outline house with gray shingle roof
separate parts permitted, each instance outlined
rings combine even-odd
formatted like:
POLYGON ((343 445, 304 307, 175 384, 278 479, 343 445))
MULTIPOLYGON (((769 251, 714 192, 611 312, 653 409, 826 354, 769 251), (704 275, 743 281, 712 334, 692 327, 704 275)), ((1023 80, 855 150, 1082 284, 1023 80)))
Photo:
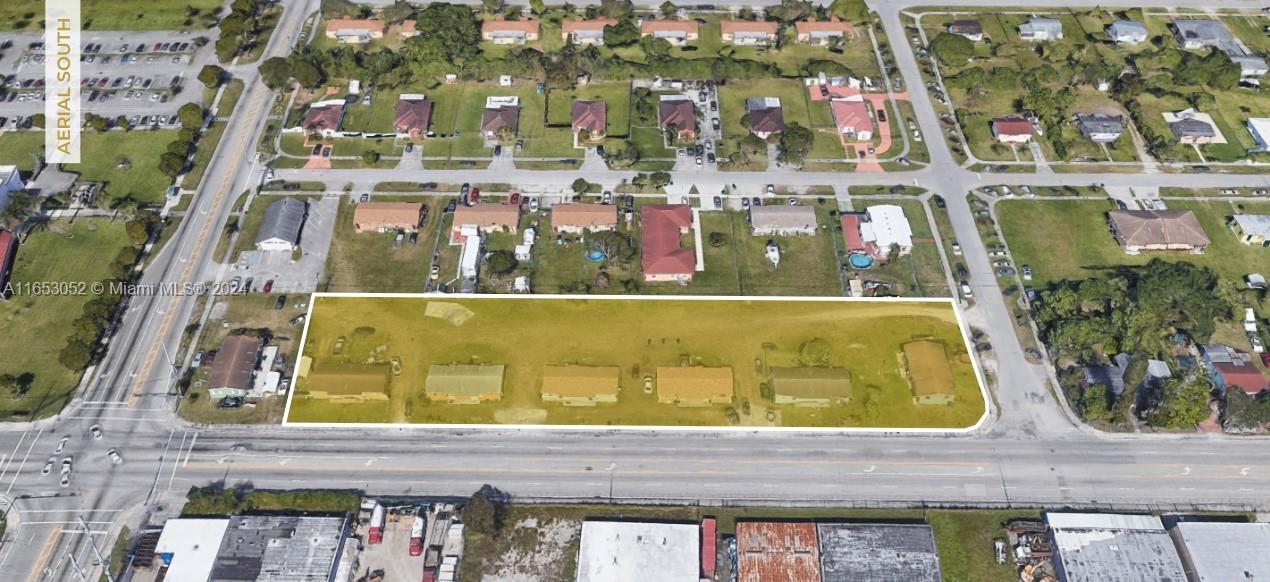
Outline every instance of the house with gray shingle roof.
POLYGON ((1117 20, 1107 27, 1107 32, 1113 42, 1124 45, 1131 45, 1138 44, 1145 41, 1148 36, 1147 28, 1140 22, 1129 20, 1117 20))
POLYGON ((255 240, 255 245, 258 250, 265 251, 282 251, 291 252, 299 245, 300 235, 307 212, 307 203, 293 198, 285 198, 271 203, 265 213, 255 240))

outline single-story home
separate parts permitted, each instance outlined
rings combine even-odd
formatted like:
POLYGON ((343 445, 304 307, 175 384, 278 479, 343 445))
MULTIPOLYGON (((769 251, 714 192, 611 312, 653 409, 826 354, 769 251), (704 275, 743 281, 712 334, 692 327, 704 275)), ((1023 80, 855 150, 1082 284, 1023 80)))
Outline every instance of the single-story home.
POLYGON ((6 229, 0 229, 0 300, 4 300, 9 298, 8 287, 7 287, 16 255, 18 244, 18 239, 12 232, 6 229))
POLYGON ((994 137, 998 142, 1005 143, 1017 144, 1030 142, 1035 131, 1032 122, 1019 116, 1012 115, 991 120, 991 129, 994 137))
POLYGON ((388 391, 390 375, 390 365, 385 363, 374 364, 358 363, 326 363, 314 366, 304 378, 302 386, 310 398, 342 403, 356 403, 389 400, 388 391))
POLYGON ((1162 115, 1174 136, 1183 144, 1194 144, 1225 143, 1224 137, 1217 131, 1216 126, 1209 114, 1198 112, 1192 108, 1189 108, 1178 112, 1163 112, 1162 115))
POLYGON ((501 232, 517 232, 519 227, 519 206, 507 204, 485 203, 480 203, 470 206, 460 205, 453 211, 452 230, 458 232, 465 226, 475 227, 480 233, 501 232))
POLYGON ((600 18, 598 19, 584 20, 570 19, 562 22, 562 40, 567 42, 571 41, 575 44, 584 45, 604 45, 604 29, 608 26, 617 26, 618 20, 609 18, 600 18))
POLYGON ((1063 27, 1061 21, 1053 18, 1032 18, 1029 21, 1019 25, 1018 30, 1019 35, 1022 40, 1038 42, 1058 40, 1063 38, 1063 27))
POLYGON ((482 22, 481 33, 482 39, 497 45, 522 44, 538 40, 539 36, 539 21, 531 19, 527 20, 511 20, 495 19, 482 22))
POLYGON ((979 42, 983 40, 983 26, 978 20, 962 19, 951 21, 946 30, 951 34, 962 36, 974 42, 979 42))
POLYGON ((553 232, 579 234, 585 231, 595 232, 611 230, 617 228, 617 206, 609 204, 583 203, 554 204, 550 209, 551 215, 551 221, 553 232))
POLYGON ((401 23, 400 35, 404 39, 412 38, 417 36, 421 33, 417 30, 416 21, 408 19, 401 23))
POLYGON ((767 45, 775 43, 777 39, 779 27, 776 22, 738 20, 724 20, 720 23, 721 38, 723 42, 749 46, 760 45, 767 45))
POLYGON ((599 100, 575 100, 572 105, 571 116, 571 131, 577 135, 580 131, 586 130, 588 141, 596 141, 603 140, 606 134, 607 116, 607 107, 606 102, 599 100))
POLYGON ((384 35, 385 23, 377 19, 358 19, 334 18, 327 22, 325 33, 327 38, 336 39, 341 44, 367 44, 373 39, 381 39, 384 35))
POLYGON ((344 99, 331 99, 311 104, 300 124, 301 128, 307 133, 316 133, 324 137, 337 137, 344 113, 345 103, 344 99))
POLYGON ((776 97, 751 97, 746 100, 747 121, 750 131, 760 138, 766 139, 770 136, 786 129, 780 99, 776 97))
POLYGON ((843 368, 793 367, 778 367, 772 369, 772 385, 775 404, 787 404, 801 406, 813 406, 818 407, 849 402, 851 395, 851 376, 848 370, 843 368))
POLYGON ((657 367, 656 372, 656 388, 658 403, 673 404, 683 407, 707 406, 731 403, 734 393, 734 382, 731 367, 657 367))
POLYGON ((1105 386, 1112 395, 1119 396, 1124 392, 1125 387, 1124 378, 1128 370, 1131 358, 1128 354, 1122 353, 1112 358, 1111 364, 1106 366, 1087 366, 1083 368, 1083 387, 1088 388, 1089 386, 1100 385, 1105 386))
POLYGON ((412 138, 418 138, 426 134, 429 130, 434 103, 421 94, 401 94, 397 102, 394 118, 394 128, 399 137, 412 138))
POLYGON ((550 402, 560 402, 567 406, 593 406, 600 402, 610 403, 618 401, 620 368, 615 366, 545 366, 543 373, 541 391, 542 400, 550 402))
POLYGON ((645 205, 640 208, 640 218, 642 242, 641 247, 641 268, 646 282, 674 281, 684 283, 691 281, 696 268, 695 251, 681 247, 681 237, 692 229, 693 221, 691 211, 687 204, 668 204, 666 205, 645 205))
POLYGON ((1075 114, 1075 119, 1081 135, 1097 143, 1108 143, 1113 142, 1123 134, 1124 130, 1123 116, 1118 116, 1099 114, 1075 114))
POLYGON ((1178 42, 1183 48, 1192 50, 1211 47, 1227 52, 1227 48, 1238 44, 1226 26, 1217 20, 1181 18, 1173 20, 1170 25, 1178 42))
POLYGON ((307 204, 303 201, 292 198, 285 198, 274 201, 267 207, 254 243, 257 249, 263 251, 279 251, 292 252, 299 244, 301 230, 307 214, 307 204))
POLYGON ((1240 214, 1234 216, 1229 220, 1228 225, 1236 235, 1240 242, 1246 245, 1270 247, 1270 215, 1258 215, 1240 214))
POLYGON ((431 365, 428 371, 425 383, 425 395, 431 400, 459 404, 474 404, 501 400, 504 365, 431 365))
POLYGON ((354 211, 353 219, 355 231, 359 233, 370 232, 384 232, 395 231, 416 232, 422 221, 423 205, 419 203, 401 202, 368 202, 358 204, 354 211))
POLYGON ((1144 251, 1171 251, 1188 252, 1198 254, 1203 252, 1210 241, 1192 210, 1113 210, 1108 213, 1110 227, 1113 235, 1126 254, 1139 254, 1144 251))
POLYGON ((1257 368, 1249 354, 1226 345, 1218 344, 1206 344, 1200 346, 1202 360, 1209 377, 1213 380, 1220 393, 1225 394, 1227 389, 1231 387, 1238 389, 1249 395, 1256 395, 1267 389, 1267 379, 1257 368))
POLYGON ((868 141, 872 139, 873 125, 872 108, 870 104, 857 96, 856 98, 836 98, 830 100, 830 107, 837 131, 847 138, 853 138, 859 141, 868 141))
POLYGON ((663 95, 660 99, 658 108, 659 118, 659 126, 664 130, 669 127, 675 126, 677 140, 692 140, 696 138, 696 110, 692 100, 682 95, 663 95))
POLYGON ((1118 44, 1125 45, 1134 45, 1146 41, 1148 37, 1148 33, 1146 28, 1143 23, 1131 20, 1117 20, 1107 27, 1107 32, 1112 41, 1118 44))
POLYGON ((18 168, 14 165, 0 165, 0 209, 5 207, 12 192, 25 189, 26 185, 21 176, 18 168))
POLYGON ((258 337, 246 335, 230 335, 223 340, 210 370, 208 381, 208 397, 218 400, 227 397, 244 397, 253 388, 253 380, 262 347, 262 341, 258 337))
POLYGON ((699 39, 699 28, 697 22, 690 20, 642 20, 640 24, 641 37, 651 36, 667 40, 671 45, 680 46, 699 39))
POLYGON ((919 404, 951 404, 954 400, 954 385, 952 372, 944 344, 933 340, 920 340, 902 344, 902 357, 905 369, 914 394, 914 401, 919 404))
POLYGON ((877 260, 888 260, 893 249, 901 256, 911 254, 913 243, 911 226, 901 206, 891 204, 868 206, 865 212, 866 221, 860 223, 860 237, 869 253, 877 260))
POLYGON ((1255 147, 1259 151, 1270 151, 1270 118, 1248 118, 1246 127, 1257 146, 1255 147))
POLYGON ((845 38, 853 32, 853 28, 850 22, 842 21, 835 16, 828 21, 800 21, 795 23, 796 41, 803 44, 824 45, 832 44, 834 38, 845 38))
POLYGON ((515 96, 489 96, 486 101, 486 106, 483 112, 480 128, 481 134, 488 139, 492 139, 498 136, 502 131, 509 131, 514 135, 518 129, 519 107, 519 98, 515 96))
POLYGON ((818 227, 818 222, 814 207, 803 205, 768 205, 750 207, 750 220, 753 236, 781 236, 814 235, 818 227))

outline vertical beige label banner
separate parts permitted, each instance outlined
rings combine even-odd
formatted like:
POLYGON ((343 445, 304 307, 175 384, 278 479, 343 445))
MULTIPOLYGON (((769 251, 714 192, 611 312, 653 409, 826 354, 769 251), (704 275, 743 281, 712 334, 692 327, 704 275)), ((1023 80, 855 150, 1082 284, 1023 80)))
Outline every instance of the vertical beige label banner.
POLYGON ((44 110, 45 118, 45 163, 79 163, 83 118, 80 94, 81 68, 81 13, 80 0, 45 0, 45 13, 46 23, 44 36, 46 97, 44 110))

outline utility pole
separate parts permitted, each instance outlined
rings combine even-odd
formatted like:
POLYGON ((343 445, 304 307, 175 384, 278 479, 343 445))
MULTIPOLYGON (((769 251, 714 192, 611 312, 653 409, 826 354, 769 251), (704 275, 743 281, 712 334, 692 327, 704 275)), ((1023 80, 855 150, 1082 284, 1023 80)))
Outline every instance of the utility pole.
POLYGON ((81 524, 99 563, 102 565, 103 570, 108 582, 115 582, 113 575, 110 571, 110 564, 107 558, 102 556, 101 552, 92 536, 91 530, 81 514, 78 518, 81 524))

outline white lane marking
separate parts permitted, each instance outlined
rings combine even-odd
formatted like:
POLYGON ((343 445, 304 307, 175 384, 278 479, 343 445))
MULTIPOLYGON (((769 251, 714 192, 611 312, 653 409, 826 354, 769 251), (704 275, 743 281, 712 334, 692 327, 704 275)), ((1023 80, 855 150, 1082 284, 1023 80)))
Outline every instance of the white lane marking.
POLYGON ((200 433, 199 432, 195 432, 187 451, 181 466, 184 467, 188 464, 192 451, 200 433))
POLYGON ((37 433, 35 437, 31 439, 30 444, 22 460, 14 474, 6 491, 6 496, 10 493, 27 461, 36 443, 44 431, 42 427, 37 433))

